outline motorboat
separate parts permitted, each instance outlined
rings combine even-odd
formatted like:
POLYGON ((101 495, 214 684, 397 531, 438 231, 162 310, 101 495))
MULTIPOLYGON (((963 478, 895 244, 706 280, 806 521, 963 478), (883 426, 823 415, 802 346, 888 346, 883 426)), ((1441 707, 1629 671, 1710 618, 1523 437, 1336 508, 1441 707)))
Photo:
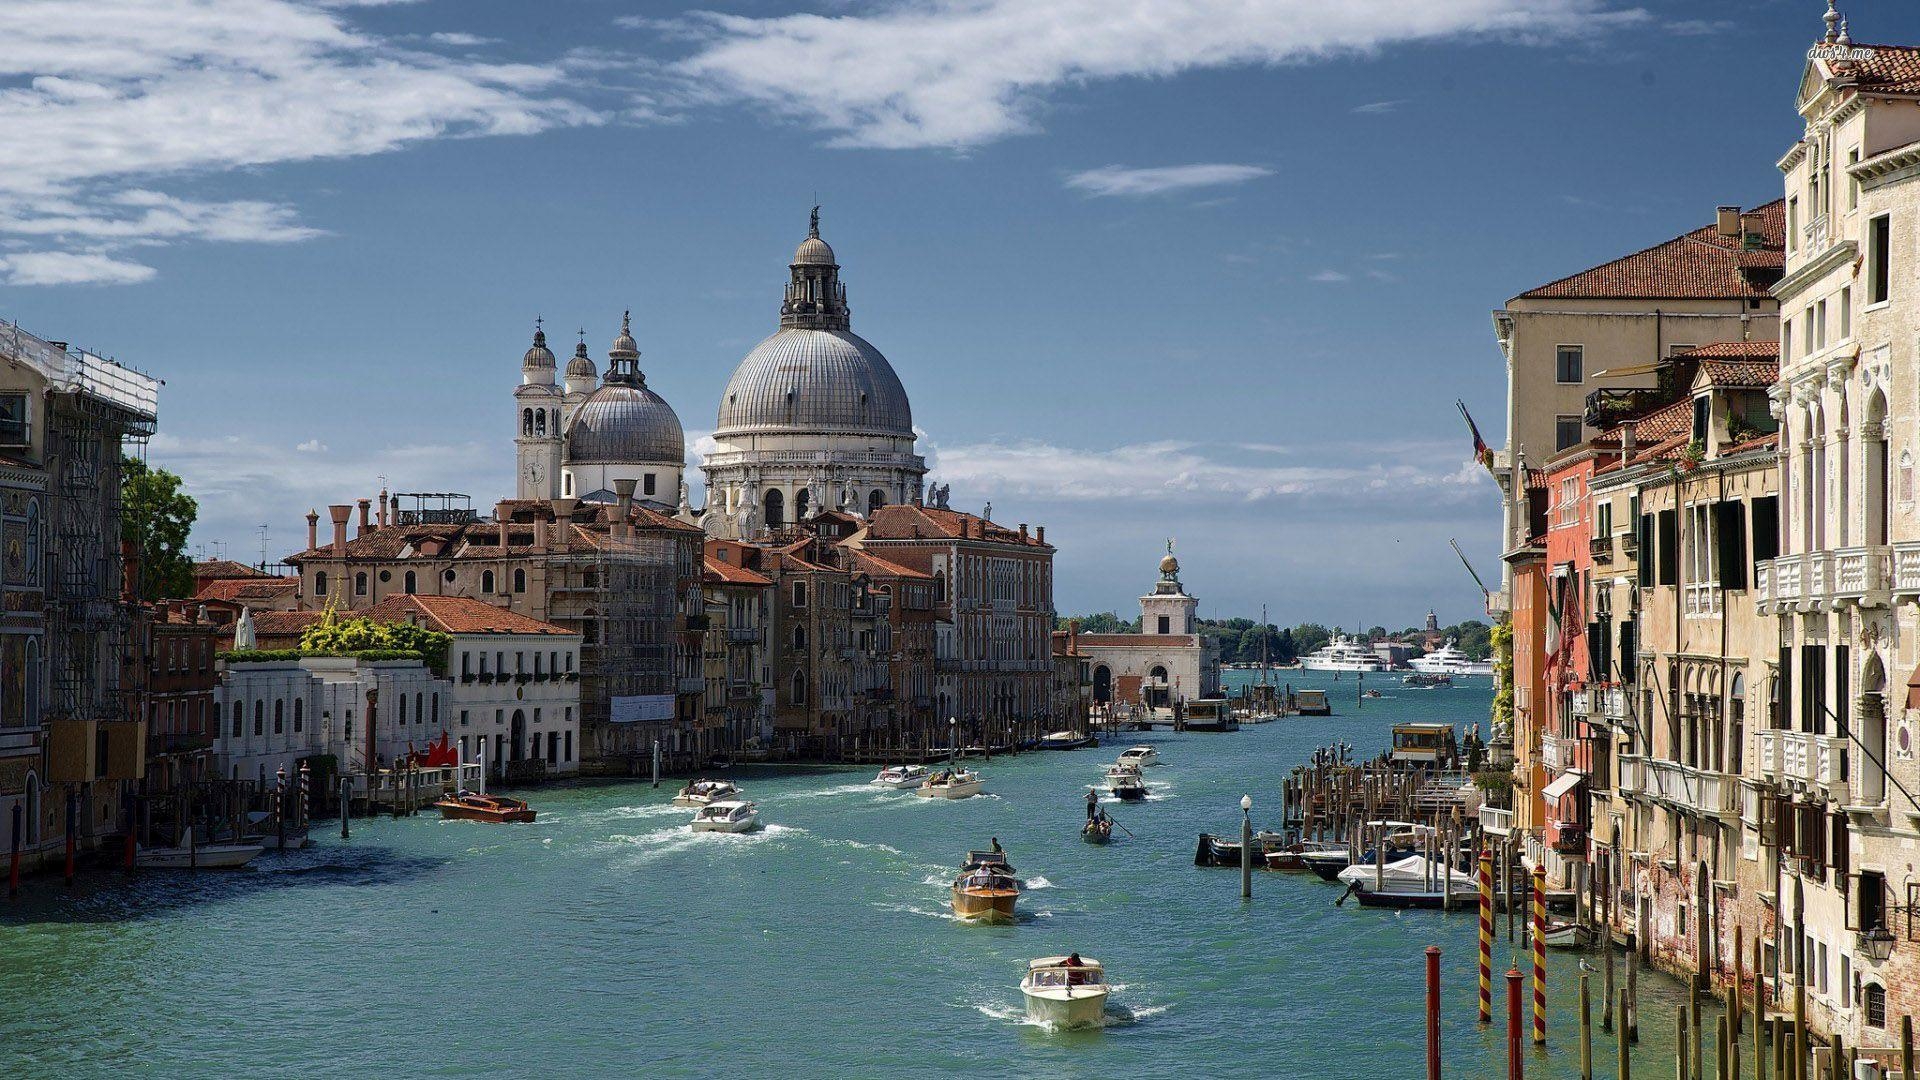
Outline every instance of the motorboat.
POLYGON ((1545 928, 1544 941, 1548 948, 1565 949, 1586 949, 1594 942, 1594 934, 1586 927, 1572 921, 1549 921, 1545 928))
POLYGON ((511 822, 534 822, 537 813, 524 801, 505 797, 485 795, 465 790, 461 790, 434 803, 444 819, 476 820, 500 823, 511 822))
POLYGON ((1402 680, 1405 686, 1420 688, 1429 688, 1452 687, 1452 675, 1437 673, 1425 673, 1416 671, 1408 674, 1402 680))
POLYGON ((963 919, 991 924, 1009 924, 1015 921, 1015 905, 1023 888, 1004 852, 997 850, 989 851, 970 851, 960 872, 951 885, 951 905, 955 914, 963 919))
POLYGON ((264 846, 258 843, 235 842, 197 843, 193 840, 192 828, 188 827, 184 833, 182 843, 176 846, 140 848, 135 853, 134 864, 137 869, 231 869, 244 866, 264 852, 264 846))
POLYGON ((1097 816, 1087 821, 1082 830, 1082 838, 1085 842, 1098 845, 1110 843, 1114 821, 1102 811, 1097 816))
POLYGON ((1414 855, 1379 867, 1355 865, 1340 872, 1338 880, 1347 885, 1363 906, 1407 908, 1418 907, 1442 907, 1449 893, 1463 902, 1470 902, 1477 894, 1477 884, 1471 876, 1449 866, 1445 860, 1430 859, 1423 855, 1414 855))
POLYGON ((297 823, 282 827, 275 814, 264 811, 255 811, 248 814, 247 825, 248 841, 258 843, 268 850, 297 850, 305 848, 309 842, 309 831, 306 825, 297 823))
MULTIPOLYGON (((1194 862, 1196 866, 1227 867, 1237 867, 1241 865, 1241 842, 1212 834, 1202 833, 1199 838, 1194 862)), ((1284 849, 1291 841, 1285 835, 1269 831, 1262 831, 1254 835, 1254 862, 1263 862, 1267 851, 1284 849)))
POLYGON ((1311 871, 1323 880, 1336 881, 1340 872, 1346 869, 1352 862, 1351 852, 1345 847, 1305 852, 1301 854, 1300 860, 1304 868, 1311 871))
POLYGON ((672 801, 672 805, 687 807, 701 807, 717 802, 735 800, 744 792, 736 785, 726 780, 697 779, 682 787, 672 801))
POLYGON ((1492 660, 1474 661, 1456 647, 1456 639, 1449 639, 1444 647, 1411 660, 1409 665, 1415 672, 1440 674, 1473 676, 1478 675, 1490 676, 1494 673, 1492 660))
POLYGON ((1110 792, 1117 798, 1128 801, 1136 801, 1145 799, 1149 793, 1140 769, 1136 766, 1124 764, 1117 764, 1106 770, 1105 779, 1110 792))
POLYGON ((1100 962, 1075 955, 1053 956, 1031 960, 1021 984, 1029 1021, 1055 1029, 1069 1029, 1103 1026, 1106 999, 1111 994, 1100 962))
POLYGON ((868 783, 896 790, 916 789, 928 776, 930 771, 923 765, 900 765, 884 768, 868 783))
POLYGON ((1097 737, 1070 730, 1064 730, 1045 734, 1039 741, 1039 748, 1049 750, 1069 750, 1098 745, 1097 737))
POLYGON ((1280 871, 1296 871, 1308 869, 1307 857, 1325 852, 1339 854, 1343 868, 1348 853, 1344 847, 1338 848, 1325 847, 1301 841, 1268 848, 1263 855, 1266 869, 1280 871))
POLYGON ((756 805, 751 802, 731 800, 711 803, 700 808, 690 823, 690 829, 695 832, 747 833, 761 827, 756 805))
POLYGON ((1131 765, 1137 768, 1158 764, 1157 751, 1153 746, 1132 746, 1120 754, 1117 763, 1123 765, 1131 765))
POLYGON ((967 798, 981 793, 984 788, 984 778, 976 771, 964 768, 941 770, 930 775, 916 788, 916 794, 921 797, 953 800, 967 798))
POLYGON ((1330 641, 1319 650, 1301 659, 1301 668, 1311 671, 1354 672, 1366 673, 1387 671, 1387 663, 1367 645, 1336 632, 1330 641))

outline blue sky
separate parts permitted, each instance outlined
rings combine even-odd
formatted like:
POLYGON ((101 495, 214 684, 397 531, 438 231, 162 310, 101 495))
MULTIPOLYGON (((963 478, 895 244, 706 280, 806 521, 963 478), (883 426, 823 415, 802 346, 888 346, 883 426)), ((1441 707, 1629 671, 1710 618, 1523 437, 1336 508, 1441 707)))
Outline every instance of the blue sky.
MULTIPOLYGON (((564 356, 581 326, 597 360, 631 307, 649 382, 675 405, 692 438, 708 431, 731 368, 775 323, 786 261, 816 200, 848 285, 856 330, 889 355, 909 390, 928 453, 958 506, 1049 527, 1061 611, 1131 610, 1170 534, 1206 614, 1407 626, 1435 607, 1445 622, 1477 614, 1480 596, 1445 544, 1456 536, 1489 580, 1497 573, 1494 486, 1471 465, 1455 397, 1497 432, 1505 384, 1488 312, 1527 287, 1709 222, 1715 204, 1777 197, 1776 159, 1798 134, 1791 97, 1825 5, 1807 0, 1624 4, 1601 0, 1180 0, 819 0, 813 6, 734 0, 704 9, 582 0, 298 3, 293 0, 15 0, 1 9, 0 318, 122 358, 167 380, 152 459, 185 475, 203 507, 195 543, 253 560, 264 522, 274 556, 299 546, 306 509, 393 489, 462 489, 483 505, 512 492, 512 386, 537 313, 564 356)), ((1858 41, 1920 42, 1920 11, 1884 0, 1842 5, 1858 41)))

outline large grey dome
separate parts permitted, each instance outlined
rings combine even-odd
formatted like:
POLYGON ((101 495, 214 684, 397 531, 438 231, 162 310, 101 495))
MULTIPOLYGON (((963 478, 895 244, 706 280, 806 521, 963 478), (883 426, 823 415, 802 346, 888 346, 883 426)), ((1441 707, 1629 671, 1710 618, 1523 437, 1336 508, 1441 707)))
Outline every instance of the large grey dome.
POLYGON ((735 434, 796 432, 848 432, 913 438, 912 419, 907 394, 888 360, 868 342, 848 330, 828 330, 785 327, 758 344, 738 366, 728 385, 719 410, 716 438, 735 434))
POLYGON ((685 444, 683 428, 670 404, 642 383, 609 382, 594 390, 574 413, 568 433, 564 462, 571 464, 624 464, 648 462, 684 462, 685 444))

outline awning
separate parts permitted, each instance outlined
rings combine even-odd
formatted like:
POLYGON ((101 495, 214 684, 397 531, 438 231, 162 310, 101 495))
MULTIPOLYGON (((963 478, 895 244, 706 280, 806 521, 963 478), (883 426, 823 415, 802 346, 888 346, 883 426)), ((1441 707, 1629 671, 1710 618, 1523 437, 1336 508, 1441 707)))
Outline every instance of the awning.
POLYGON ((1906 707, 1910 709, 1920 708, 1920 666, 1917 666, 1914 672, 1910 674, 1907 683, 1907 694, 1906 707))
POLYGON ((1549 801, 1557 801, 1572 791, 1587 778, 1586 774, 1577 770, 1569 770, 1562 773, 1542 790, 1542 797, 1549 801))

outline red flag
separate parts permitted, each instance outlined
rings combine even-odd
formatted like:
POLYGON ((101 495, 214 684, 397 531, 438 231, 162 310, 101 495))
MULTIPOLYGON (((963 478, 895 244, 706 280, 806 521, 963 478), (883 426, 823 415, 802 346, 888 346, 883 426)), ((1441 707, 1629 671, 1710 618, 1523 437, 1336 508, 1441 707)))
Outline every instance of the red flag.
POLYGON ((1493 467, 1491 450, 1484 441, 1476 425, 1470 415, 1463 402, 1457 400, 1456 404, 1459 409, 1469 428, 1474 443, 1474 458, 1491 472, 1493 467))

